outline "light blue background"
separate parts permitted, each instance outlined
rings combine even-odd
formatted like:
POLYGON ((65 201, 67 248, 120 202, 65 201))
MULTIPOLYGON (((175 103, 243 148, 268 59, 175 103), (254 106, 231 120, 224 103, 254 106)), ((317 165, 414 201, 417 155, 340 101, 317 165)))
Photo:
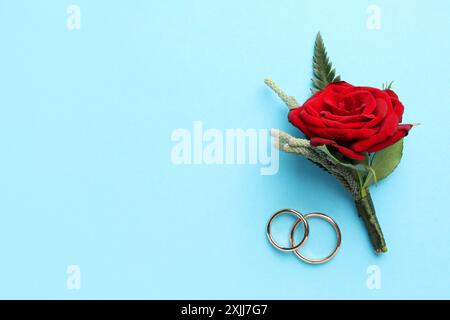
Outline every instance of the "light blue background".
MULTIPOLYGON (((0 298, 131 298, 186 299, 196 298, 297 299, 334 298, 450 298, 449 168, 450 67, 449 60, 450 5, 449 1, 317 1, 75 1, 81 8, 81 30, 69 31, 66 26, 68 1, 1 1, 0 6, 0 214, 0 298), (371 191, 390 251, 382 256, 373 255, 365 230, 348 195, 333 178, 301 158, 282 153, 278 175, 261 177, 258 166, 174 166, 170 160, 172 130, 179 128, 192 129, 193 120, 201 120, 206 128, 278 128, 300 135, 286 120, 287 110, 262 82, 269 75, 300 102, 308 98, 313 42, 317 31, 321 29, 330 55, 342 78, 354 84, 380 86, 383 82, 395 80, 394 88, 406 106, 405 122, 420 123, 406 139, 404 160, 394 174, 371 191), (265 237, 265 225, 271 213, 283 207, 326 212, 337 220, 344 236, 341 251, 331 263, 319 267, 302 264, 295 256, 274 251, 265 237), (382 10, 382 29, 373 31, 366 27, 368 5, 379 5, 382 10), (66 289, 67 265, 81 266, 81 290, 66 289), (368 265, 380 266, 382 285, 381 290, 369 290, 366 285, 368 265)), ((311 246, 324 253, 326 240, 333 236, 320 222, 311 223, 324 236, 312 238, 311 246)))

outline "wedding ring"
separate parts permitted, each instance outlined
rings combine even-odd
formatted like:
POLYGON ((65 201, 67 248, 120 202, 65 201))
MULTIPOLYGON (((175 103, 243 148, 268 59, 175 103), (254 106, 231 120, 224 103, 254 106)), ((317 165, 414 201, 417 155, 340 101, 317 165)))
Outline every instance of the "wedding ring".
POLYGON ((300 248, 305 242, 308 238, 309 232, 309 225, 305 217, 299 212, 295 210, 291 209, 284 209, 275 213, 270 219, 267 225, 267 235, 269 240, 271 244, 279 250, 285 252, 289 252, 294 251, 300 248), (298 219, 294 225, 293 231, 295 232, 295 230, 300 223, 301 222, 304 224, 305 228, 303 237, 301 241, 296 245, 294 245, 294 242, 291 231, 291 247, 284 247, 275 242, 272 236, 271 231, 271 224, 275 218, 286 213, 290 213, 296 216, 298 219))
MULTIPOLYGON (((296 256, 305 262, 312 264, 322 264, 329 261, 337 254, 340 247, 341 241, 341 233, 339 228, 336 222, 330 217, 324 214, 320 213, 311 213, 304 216, 304 219, 307 220, 310 218, 320 218, 330 223, 333 227, 335 231, 337 236, 337 240, 335 248, 331 254, 324 258, 320 259, 312 259, 307 257, 302 254, 297 250, 293 250, 296 256)), ((301 224, 303 220, 299 219, 293 226, 291 230, 290 237, 290 242, 292 246, 294 243, 294 239, 296 228, 301 224)))

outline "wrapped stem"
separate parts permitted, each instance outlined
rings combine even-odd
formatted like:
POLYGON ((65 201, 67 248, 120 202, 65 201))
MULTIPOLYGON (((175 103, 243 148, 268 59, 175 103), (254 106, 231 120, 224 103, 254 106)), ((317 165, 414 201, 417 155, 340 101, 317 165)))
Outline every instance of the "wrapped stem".
POLYGON ((368 190, 366 190, 365 195, 360 199, 355 200, 356 207, 360 216, 363 220, 366 227, 368 231, 371 242, 376 252, 379 253, 387 252, 387 248, 382 231, 377 218, 373 202, 370 194, 368 190))

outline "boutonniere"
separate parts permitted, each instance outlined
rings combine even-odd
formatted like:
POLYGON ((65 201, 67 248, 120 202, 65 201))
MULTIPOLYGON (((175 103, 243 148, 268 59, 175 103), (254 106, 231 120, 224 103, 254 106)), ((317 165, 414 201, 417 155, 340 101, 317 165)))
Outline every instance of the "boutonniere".
POLYGON ((283 92, 272 79, 266 79, 265 83, 279 96, 290 109, 288 117, 290 123, 296 127, 305 135, 306 139, 296 138, 278 130, 272 130, 276 146, 283 151, 303 156, 331 174, 349 191, 355 202, 357 211, 364 222, 376 253, 386 252, 387 248, 369 190, 371 186, 391 174, 401 161, 403 149, 403 139, 414 125, 402 123, 404 108, 397 95, 392 89, 392 83, 384 85, 381 89, 377 88, 353 85, 341 80, 329 60, 322 37, 318 32, 315 44, 313 62, 312 96, 301 105, 292 97, 283 92))

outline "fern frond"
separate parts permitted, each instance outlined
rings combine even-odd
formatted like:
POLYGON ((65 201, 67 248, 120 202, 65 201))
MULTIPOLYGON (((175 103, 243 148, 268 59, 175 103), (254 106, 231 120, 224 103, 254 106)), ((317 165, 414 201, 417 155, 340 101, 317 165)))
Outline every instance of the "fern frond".
POLYGON ((313 92, 319 91, 323 89, 330 83, 340 81, 341 79, 339 75, 336 75, 336 71, 333 67, 330 61, 320 32, 317 35, 314 48, 313 65, 313 74, 314 76, 312 80, 313 86, 313 92))

